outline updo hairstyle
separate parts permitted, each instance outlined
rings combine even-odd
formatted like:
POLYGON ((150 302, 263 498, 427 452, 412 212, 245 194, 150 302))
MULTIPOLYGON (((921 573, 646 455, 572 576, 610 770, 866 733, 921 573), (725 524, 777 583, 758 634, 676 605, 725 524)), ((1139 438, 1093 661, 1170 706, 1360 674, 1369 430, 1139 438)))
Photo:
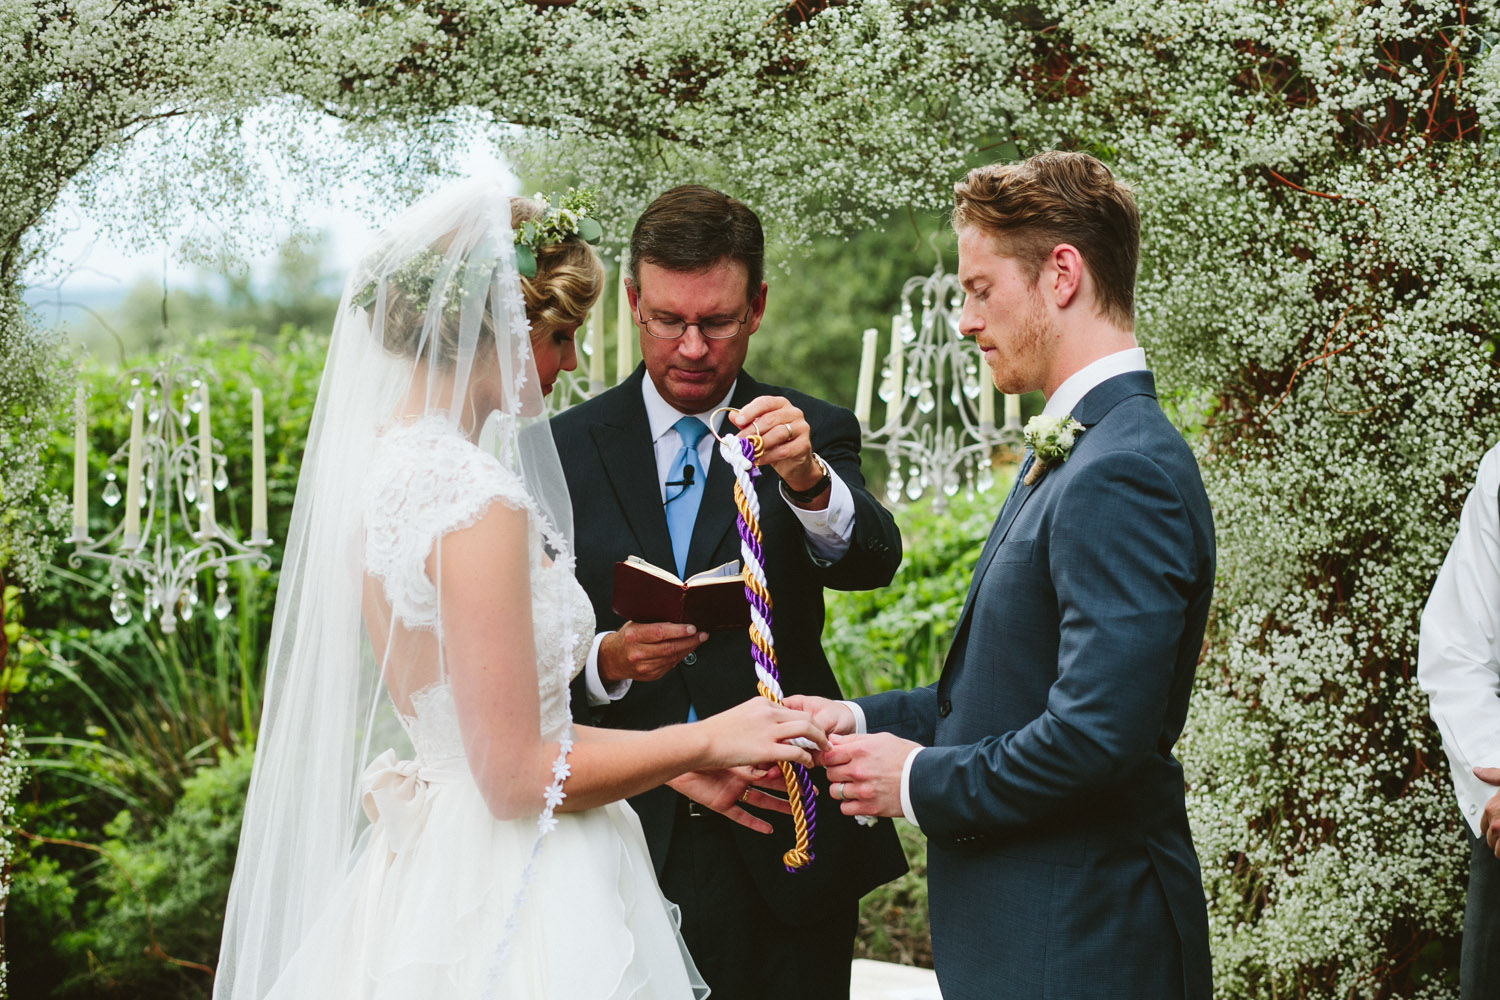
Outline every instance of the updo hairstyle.
MULTIPOLYGON (((579 326, 602 293, 605 277, 603 265, 594 248, 574 234, 559 242, 543 246, 537 253, 537 276, 519 278, 533 343, 559 328, 579 326)), ((443 309, 434 343, 422 343, 422 333, 429 306, 428 296, 411 295, 398 281, 386 280, 385 287, 385 320, 381 334, 384 349, 400 357, 420 357, 442 367, 452 367, 458 356, 459 318, 455 310, 443 309)), ((542 216, 542 206, 529 198, 511 197, 511 230, 518 230, 525 221, 542 216)), ((486 307, 481 318, 481 345, 494 343, 492 312, 486 307)), ((440 256, 448 250, 451 234, 432 244, 431 251, 440 256)))

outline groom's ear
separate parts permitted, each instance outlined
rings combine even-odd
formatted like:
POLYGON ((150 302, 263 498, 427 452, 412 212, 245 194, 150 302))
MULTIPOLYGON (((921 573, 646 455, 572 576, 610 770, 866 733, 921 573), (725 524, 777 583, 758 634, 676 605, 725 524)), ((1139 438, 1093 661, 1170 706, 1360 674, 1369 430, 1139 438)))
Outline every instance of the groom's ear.
POLYGON ((1071 244, 1063 243, 1054 247, 1040 276, 1044 290, 1058 309, 1064 309, 1074 302, 1082 291, 1085 283, 1085 265, 1080 252, 1071 244))

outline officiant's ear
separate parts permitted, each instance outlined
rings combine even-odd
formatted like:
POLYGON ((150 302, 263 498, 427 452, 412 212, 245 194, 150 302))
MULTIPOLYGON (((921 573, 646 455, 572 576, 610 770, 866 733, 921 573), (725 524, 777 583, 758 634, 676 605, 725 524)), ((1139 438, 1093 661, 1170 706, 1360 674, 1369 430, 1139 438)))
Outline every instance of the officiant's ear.
POLYGON ((1077 248, 1071 244, 1062 243, 1055 246, 1049 254, 1040 276, 1044 291, 1048 293, 1057 309, 1065 309, 1077 299, 1087 280, 1086 269, 1083 258, 1077 248))

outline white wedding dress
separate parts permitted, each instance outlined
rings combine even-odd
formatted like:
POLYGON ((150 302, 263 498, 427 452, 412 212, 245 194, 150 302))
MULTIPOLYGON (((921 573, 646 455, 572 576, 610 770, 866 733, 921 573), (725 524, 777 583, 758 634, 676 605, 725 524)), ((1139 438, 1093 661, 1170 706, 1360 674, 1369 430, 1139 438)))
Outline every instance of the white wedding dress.
MULTIPOLYGON (((688 998, 706 993, 677 932, 677 910, 661 896, 638 819, 625 802, 555 816, 556 826, 538 843, 537 817, 502 821, 492 816, 468 768, 451 686, 443 673, 440 650, 434 663, 416 664, 414 677, 430 671, 438 680, 410 687, 410 712, 399 716, 415 753, 407 760, 388 748, 366 766, 359 786, 369 824, 345 881, 270 994, 274 997, 421 1000, 488 997, 551 1000, 688 998)), ((572 556, 548 559, 536 508, 519 478, 436 418, 390 428, 381 438, 365 504, 364 565, 368 578, 379 581, 394 620, 411 634, 441 629, 439 595, 424 565, 439 536, 474 524, 494 502, 529 511, 533 621, 542 739, 555 742, 567 734, 570 717, 568 686, 585 661, 595 628, 590 601, 572 574, 572 556)), ((388 679, 406 665, 390 663, 388 679)))

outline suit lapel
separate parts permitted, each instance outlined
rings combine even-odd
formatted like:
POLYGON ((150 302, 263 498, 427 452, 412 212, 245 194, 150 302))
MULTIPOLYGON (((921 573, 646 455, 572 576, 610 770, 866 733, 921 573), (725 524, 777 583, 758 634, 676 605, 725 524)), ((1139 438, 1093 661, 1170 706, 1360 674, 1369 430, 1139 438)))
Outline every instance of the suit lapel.
MULTIPOLYGON (((1035 484, 1029 487, 1018 481, 1017 492, 1010 497, 1000 513, 975 567, 964 607, 944 664, 945 671, 965 644, 967 628, 982 578, 1025 503, 1047 480, 1045 475, 1035 484)), ((1072 416, 1087 428, 1095 425, 1116 405, 1127 397, 1135 395, 1155 395, 1154 378, 1149 371, 1134 371, 1115 376, 1091 389, 1072 411, 1072 416)))
MULTIPOLYGON (((734 476, 731 467, 719 456, 716 444, 711 450, 704 495, 695 522, 686 563, 688 574, 711 568, 715 555, 725 537, 734 527, 736 515, 733 493, 734 476)), ((729 404, 738 409, 761 394, 761 385, 741 371, 729 404)), ((715 431, 718 435, 738 433, 726 414, 720 415, 715 431)), ((763 475, 769 474, 769 470, 764 470, 763 475)))
POLYGON ((605 474, 636 539, 642 557, 655 564, 669 569, 675 565, 657 478, 655 456, 640 386, 643 369, 638 368, 636 374, 621 386, 614 406, 590 430, 605 474))

